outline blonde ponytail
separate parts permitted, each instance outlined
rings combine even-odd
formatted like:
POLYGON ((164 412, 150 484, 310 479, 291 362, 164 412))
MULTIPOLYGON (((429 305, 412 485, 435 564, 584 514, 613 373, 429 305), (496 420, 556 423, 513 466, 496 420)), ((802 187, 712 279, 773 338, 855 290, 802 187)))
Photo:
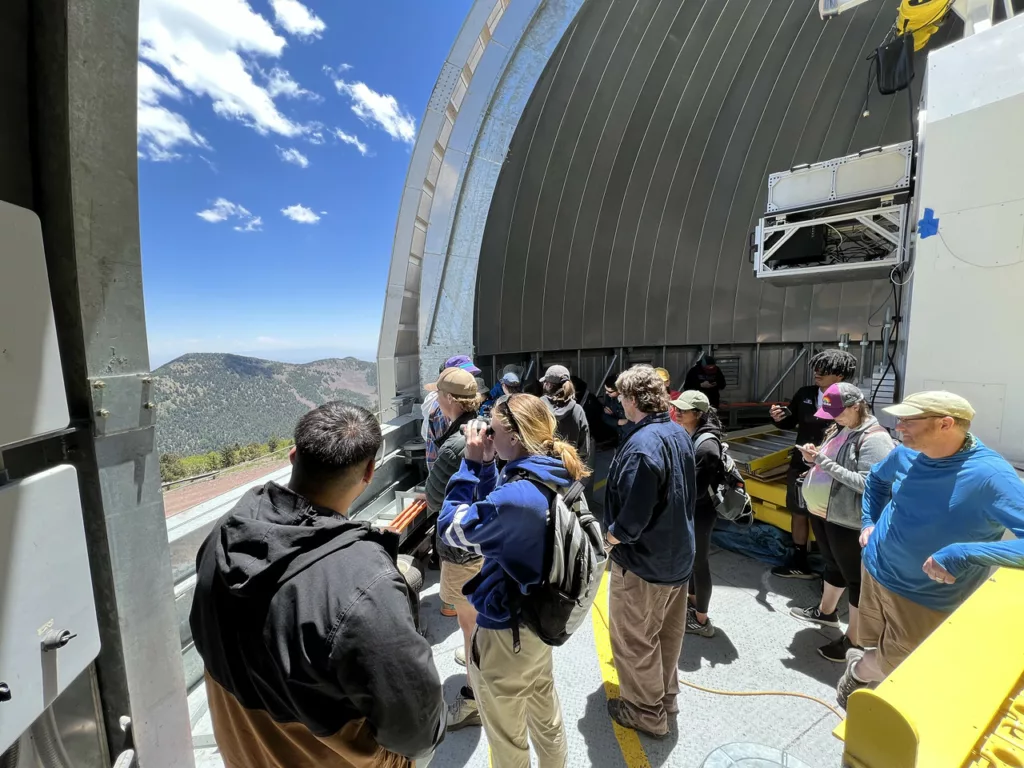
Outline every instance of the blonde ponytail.
POLYGON ((566 442, 557 439, 552 441, 551 451, 549 455, 560 460, 570 476, 575 481, 580 481, 592 474, 592 470, 585 465, 574 446, 566 442))
POLYGON ((555 433, 556 421, 548 406, 539 398, 525 394, 517 394, 511 396, 496 407, 492 414, 492 418, 500 419, 504 427, 515 434, 528 453, 535 455, 544 455, 559 459, 573 480, 581 480, 591 475, 591 470, 585 465, 572 445, 557 438, 555 433))

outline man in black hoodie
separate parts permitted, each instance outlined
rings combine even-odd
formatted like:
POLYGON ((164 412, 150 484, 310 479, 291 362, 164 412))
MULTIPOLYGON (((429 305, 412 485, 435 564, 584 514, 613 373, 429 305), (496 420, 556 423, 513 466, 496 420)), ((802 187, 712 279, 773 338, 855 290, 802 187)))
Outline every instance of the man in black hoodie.
POLYGON ((272 482, 248 492, 211 532, 197 556, 197 581, 190 621, 196 647, 204 661, 206 690, 217 743, 227 768, 281 768, 298 764, 327 768, 408 768, 424 764, 445 733, 443 693, 428 641, 419 634, 414 623, 410 591, 395 564, 395 540, 363 523, 347 520, 348 509, 373 478, 375 457, 382 440, 379 424, 367 410, 335 401, 310 412, 299 421, 291 454, 293 472, 287 488, 272 482))

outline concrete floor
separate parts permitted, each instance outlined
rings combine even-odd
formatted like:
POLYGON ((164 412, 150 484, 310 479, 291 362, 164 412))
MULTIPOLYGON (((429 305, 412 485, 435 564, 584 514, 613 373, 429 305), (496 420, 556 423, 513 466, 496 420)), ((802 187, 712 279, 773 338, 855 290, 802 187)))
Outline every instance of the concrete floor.
MULTIPOLYGON (((734 742, 752 742, 783 750, 812 768, 840 766, 842 746, 830 733, 839 719, 818 703, 791 697, 738 697, 714 695, 682 687, 678 722, 668 738, 660 742, 640 735, 643 756, 624 757, 604 705, 606 701, 593 626, 588 622, 568 643, 555 651, 555 671, 570 747, 570 765, 603 768, 635 768, 664 766, 698 768, 715 749, 734 742)), ((829 630, 820 630, 789 617, 789 608, 813 604, 818 599, 818 583, 771 578, 763 564, 720 549, 710 557, 715 586, 710 614, 719 631, 713 639, 687 635, 679 665, 681 679, 714 689, 792 691, 812 695, 834 704, 834 687, 841 672, 840 665, 829 663, 816 654, 816 648, 839 635, 829 630)), ((464 669, 456 664, 452 654, 461 641, 456 621, 439 615, 437 572, 428 572, 422 614, 427 635, 434 646, 435 662, 444 684, 446 699, 453 699, 464 680, 464 669)), ((487 743, 480 728, 470 728, 450 734, 440 747, 430 768, 488 767, 487 743)), ((198 689, 190 699, 197 743, 209 743, 212 730, 208 714, 202 714, 203 692, 198 689)), ((199 768, 219 768, 222 764, 214 748, 196 750, 199 768)))

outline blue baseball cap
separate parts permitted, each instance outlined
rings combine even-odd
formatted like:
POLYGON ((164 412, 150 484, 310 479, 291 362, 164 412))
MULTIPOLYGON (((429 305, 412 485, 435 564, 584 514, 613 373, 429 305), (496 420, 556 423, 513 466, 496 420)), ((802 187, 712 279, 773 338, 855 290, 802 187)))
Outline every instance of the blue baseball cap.
POLYGON ((480 369, 476 367, 470 358, 464 355, 450 357, 445 363, 445 368, 459 368, 467 371, 475 375, 482 373, 480 369))
POLYGON ((514 372, 511 371, 502 376, 501 381, 503 384, 512 385, 519 385, 521 382, 520 377, 514 372))

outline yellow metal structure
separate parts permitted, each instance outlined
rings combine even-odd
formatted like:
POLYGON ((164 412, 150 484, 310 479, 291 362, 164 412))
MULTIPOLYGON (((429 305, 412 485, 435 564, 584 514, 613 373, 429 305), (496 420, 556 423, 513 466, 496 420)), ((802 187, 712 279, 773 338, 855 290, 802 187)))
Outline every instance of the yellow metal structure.
POLYGON ((845 741, 844 766, 859 768, 1024 768, 1024 570, 1000 569, 875 690, 859 690, 850 696, 846 719, 834 733, 845 741))

